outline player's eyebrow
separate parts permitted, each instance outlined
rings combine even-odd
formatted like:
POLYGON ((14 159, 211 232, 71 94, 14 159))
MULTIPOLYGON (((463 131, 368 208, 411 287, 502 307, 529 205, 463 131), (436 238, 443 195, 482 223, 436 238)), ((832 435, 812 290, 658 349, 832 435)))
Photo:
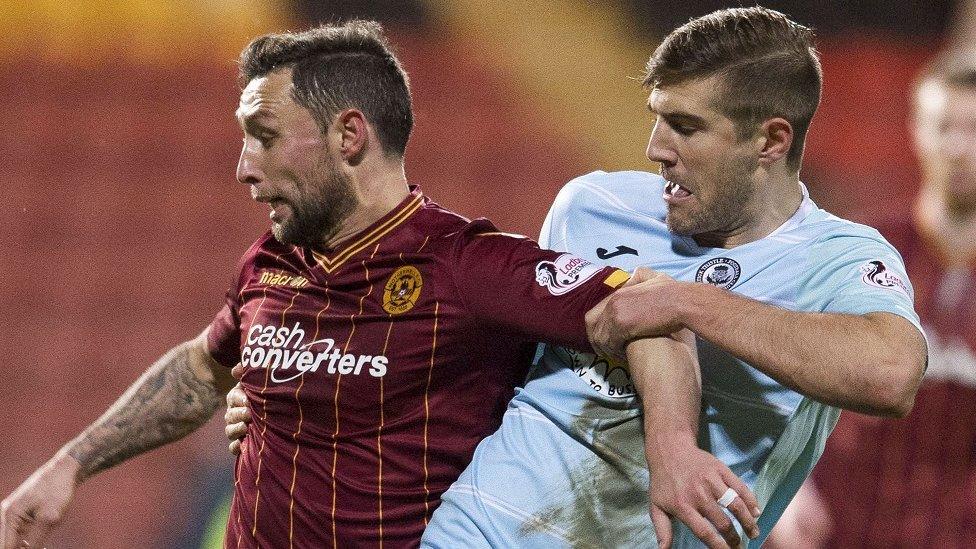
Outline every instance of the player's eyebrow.
POLYGON ((278 118, 270 109, 259 107, 259 108, 246 114, 243 113, 240 107, 235 114, 241 128, 245 130, 257 127, 264 127, 263 121, 272 121, 278 118))
POLYGON ((706 121, 704 118, 690 113, 678 110, 674 111, 658 110, 654 109, 649 101, 646 106, 650 112, 671 122, 682 123, 696 125, 705 125, 706 121))

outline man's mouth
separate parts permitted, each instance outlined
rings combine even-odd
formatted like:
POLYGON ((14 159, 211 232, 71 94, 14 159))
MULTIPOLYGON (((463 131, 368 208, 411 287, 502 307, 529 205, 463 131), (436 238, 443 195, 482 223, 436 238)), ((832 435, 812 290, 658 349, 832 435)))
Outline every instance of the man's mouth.
POLYGON ((694 194, 689 190, 676 183, 668 181, 664 188, 664 196, 665 200, 673 199, 678 200, 685 198, 694 194))
POLYGON ((252 192, 252 199, 258 202, 263 203, 272 204, 281 200, 280 197, 271 195, 260 195, 252 192))
POLYGON ((269 216, 272 221, 277 223, 281 221, 282 216, 281 214, 280 207, 272 203, 270 211, 269 216))
POLYGON ((253 196, 253 199, 258 202, 267 204, 270 209, 269 215, 272 221, 277 222, 281 220, 282 207, 287 205, 287 202, 276 196, 253 196))

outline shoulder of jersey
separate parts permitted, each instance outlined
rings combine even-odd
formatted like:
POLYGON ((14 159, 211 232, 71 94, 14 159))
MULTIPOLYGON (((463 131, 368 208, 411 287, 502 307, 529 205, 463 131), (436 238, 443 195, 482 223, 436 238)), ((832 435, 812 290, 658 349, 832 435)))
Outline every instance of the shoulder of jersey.
POLYGON ((583 175, 568 182, 559 193, 554 204, 554 209, 579 213, 586 210, 604 212, 608 210, 621 210, 633 215, 646 216, 663 219, 666 213, 666 205, 663 199, 665 181, 660 175, 648 172, 636 171, 626 171, 608 172, 600 170, 583 175))
POLYGON ((792 232, 821 242, 837 238, 853 238, 864 239, 890 245, 877 229, 867 225, 844 219, 818 208, 811 213, 804 222, 798 225, 792 232))
POLYGON ((457 213, 444 208, 435 202, 428 200, 424 205, 417 213, 419 224, 414 224, 418 229, 422 231, 425 235, 435 239, 439 237, 451 236, 462 230, 472 222, 469 218, 457 213))
POLYGON ((512 238, 521 240, 528 239, 528 237, 520 234, 501 231, 489 220, 485 218, 477 218, 461 224, 454 225, 450 231, 442 233, 439 236, 443 238, 453 240, 459 238, 466 240, 471 238, 494 237, 512 238))
POLYGON ((521 239, 526 239, 527 236, 500 231, 491 221, 485 218, 477 218, 472 220, 442 207, 430 201, 418 214, 425 216, 420 225, 426 236, 431 237, 431 244, 440 243, 450 245, 456 242, 459 237, 465 240, 469 238, 494 236, 521 239))

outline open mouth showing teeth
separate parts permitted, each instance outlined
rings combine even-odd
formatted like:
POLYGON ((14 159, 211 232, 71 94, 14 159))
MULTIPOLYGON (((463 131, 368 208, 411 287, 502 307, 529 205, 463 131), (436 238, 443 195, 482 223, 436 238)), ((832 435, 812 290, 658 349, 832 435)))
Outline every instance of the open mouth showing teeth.
POLYGON ((676 198, 681 198, 689 196, 692 194, 689 190, 676 183, 671 182, 667 182, 665 189, 666 194, 676 198))

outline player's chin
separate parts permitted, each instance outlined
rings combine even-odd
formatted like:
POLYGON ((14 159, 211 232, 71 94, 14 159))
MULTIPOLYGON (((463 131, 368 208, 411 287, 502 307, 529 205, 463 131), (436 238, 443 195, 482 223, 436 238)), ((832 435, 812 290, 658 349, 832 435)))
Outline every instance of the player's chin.
POLYGON ((296 244, 296 239, 294 233, 295 231, 291 228, 287 222, 272 221, 271 226, 271 231, 276 240, 283 244, 288 245, 296 244))
POLYGON ((680 236, 691 236, 697 233, 697 223, 689 216, 683 212, 675 211, 679 208, 669 208, 666 218, 666 223, 670 232, 680 236))

